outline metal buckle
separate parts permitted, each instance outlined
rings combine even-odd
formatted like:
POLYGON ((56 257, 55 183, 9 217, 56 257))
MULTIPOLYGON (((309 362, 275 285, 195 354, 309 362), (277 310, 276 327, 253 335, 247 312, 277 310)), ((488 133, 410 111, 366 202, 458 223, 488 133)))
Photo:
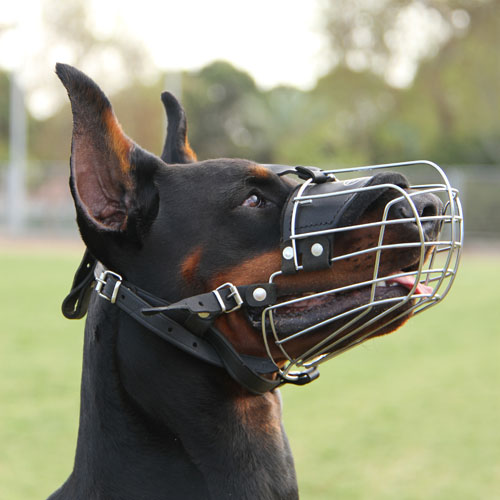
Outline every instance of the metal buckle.
POLYGON ((213 292, 218 301, 221 308, 222 312, 226 313, 230 313, 234 311, 239 309, 243 304, 243 300, 237 289, 233 284, 228 282, 220 286, 215 290, 213 292), (219 292, 221 290, 225 288, 229 288, 230 292, 227 296, 227 298, 233 298, 236 304, 233 308, 227 310, 226 306, 219 292))
POLYGON ((109 301, 113 304, 116 302, 117 295, 123 279, 119 274, 113 272, 108 270, 104 270, 96 280, 97 281, 95 289, 99 296, 109 301), (102 292, 103 289, 107 283, 107 279, 109 275, 114 276, 117 280, 115 284, 110 298, 102 292))

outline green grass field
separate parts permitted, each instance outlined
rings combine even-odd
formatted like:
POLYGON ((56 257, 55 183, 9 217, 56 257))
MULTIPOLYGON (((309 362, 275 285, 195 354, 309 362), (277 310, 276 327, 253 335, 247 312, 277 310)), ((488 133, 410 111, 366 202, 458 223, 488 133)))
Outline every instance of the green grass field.
MULTIPOLYGON (((283 390, 286 426, 296 460, 302 499, 417 500, 491 500, 500 498, 500 299, 500 256, 465 256, 456 285, 443 304, 415 318, 397 334, 367 343, 325 365, 318 381, 304 388, 288 387, 283 390)), ((83 322, 65 320, 60 313, 60 303, 69 286, 80 256, 75 252, 62 253, 56 249, 52 252, 0 251, 0 500, 20 500, 43 499, 66 478, 72 467, 78 421, 83 322)))

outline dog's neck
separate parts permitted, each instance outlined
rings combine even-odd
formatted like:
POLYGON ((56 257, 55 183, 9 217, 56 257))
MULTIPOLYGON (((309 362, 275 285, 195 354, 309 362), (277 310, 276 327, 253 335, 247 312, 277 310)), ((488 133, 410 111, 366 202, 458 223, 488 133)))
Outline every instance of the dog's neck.
POLYGON ((281 424, 281 403, 278 391, 260 396, 250 395, 230 380, 221 369, 211 367, 182 353, 149 333, 116 308, 94 297, 86 326, 82 383, 80 426, 74 472, 55 498, 94 498, 121 499, 151 498, 180 499, 192 498, 285 499, 298 498, 293 462, 287 439, 281 424))

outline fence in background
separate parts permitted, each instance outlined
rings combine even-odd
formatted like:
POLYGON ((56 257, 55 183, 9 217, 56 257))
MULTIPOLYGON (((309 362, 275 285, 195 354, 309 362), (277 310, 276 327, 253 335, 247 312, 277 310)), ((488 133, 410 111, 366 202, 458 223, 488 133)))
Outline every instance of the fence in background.
MULTIPOLYGON (((69 168, 67 163, 33 163, 28 165, 27 172, 25 195, 23 202, 23 227, 17 236, 46 237, 77 237, 74 208, 68 185, 69 168)), ((462 202, 464 207, 466 242, 500 242, 500 166, 478 166, 444 167, 453 186, 460 190, 462 202)), ((6 164, 0 164, 0 236, 9 236, 8 216, 9 212, 6 185, 8 169, 6 164)))

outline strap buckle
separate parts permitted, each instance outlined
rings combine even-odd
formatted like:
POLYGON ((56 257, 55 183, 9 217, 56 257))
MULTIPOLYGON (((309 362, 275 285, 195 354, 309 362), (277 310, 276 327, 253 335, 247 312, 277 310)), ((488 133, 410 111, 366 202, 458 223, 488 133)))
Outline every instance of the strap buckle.
POLYGON ((103 270, 100 275, 100 276, 96 278, 97 283, 96 284, 95 289, 99 296, 109 301, 114 304, 118 295, 119 289, 122 283, 123 278, 118 274, 114 272, 107 270, 103 270), (102 292, 107 283, 108 276, 113 276, 116 280, 111 296, 110 298, 102 292))
POLYGON ((236 286, 229 282, 220 286, 215 290, 213 292, 221 308, 221 312, 226 313, 230 313, 242 307, 243 300, 236 286), (223 289, 229 289, 230 293, 226 295, 226 299, 234 299, 236 305, 232 309, 227 309, 225 302, 220 293, 223 289))

